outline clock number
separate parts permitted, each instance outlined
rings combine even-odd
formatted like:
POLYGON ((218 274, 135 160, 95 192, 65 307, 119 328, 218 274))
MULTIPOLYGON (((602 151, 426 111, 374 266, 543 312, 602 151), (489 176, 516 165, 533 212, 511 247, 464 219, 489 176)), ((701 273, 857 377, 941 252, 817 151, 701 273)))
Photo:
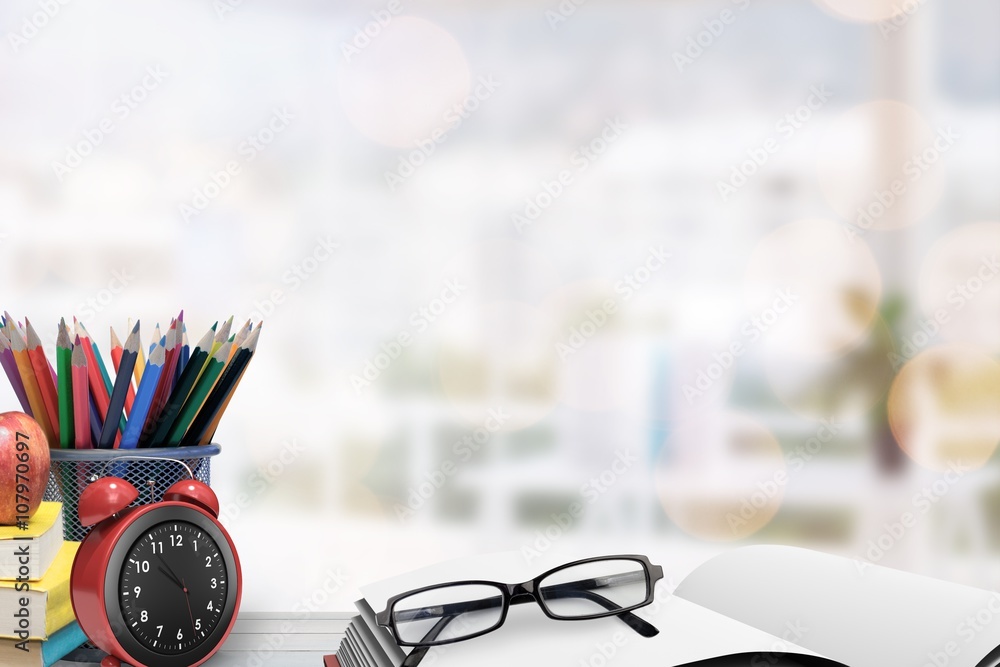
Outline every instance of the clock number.
POLYGON ((140 619, 143 623, 148 621, 148 611, 146 610, 142 610, 140 614, 140 619))
POLYGON ((181 630, 179 629, 177 633, 177 640, 183 640, 183 634, 181 630))
POLYGON ((194 547, 194 551, 197 552, 198 550, 198 544, 197 540, 194 540, 193 543, 194 547))
POLYGON ((171 547, 181 547, 183 544, 183 535, 170 535, 171 547))
POLYGON ((152 552, 154 555, 157 554, 157 547, 159 547, 159 554, 163 554, 163 542, 152 542, 151 544, 152 548, 152 552))
POLYGON ((209 601, 207 606, 207 610, 211 611, 215 610, 214 609, 212 601, 209 601))
POLYGON ((145 561, 134 561, 137 568, 137 573, 147 573, 150 571, 150 567, 149 562, 144 560, 145 561))
POLYGON ((195 620, 195 630, 200 630, 201 628, 201 620, 200 618, 195 620))
POLYGON ((209 569, 212 565, 212 561, 211 556, 206 556, 206 563, 205 567, 209 569))
POLYGON ((212 578, 211 581, 211 587, 212 589, 216 589, 217 587, 217 580, 216 578, 212 578))
POLYGON ((157 638, 161 637, 163 628, 162 624, 158 626, 156 626, 158 631, 157 634, 157 638))
POLYGON ((141 593, 141 587, 137 586, 133 588, 135 595, 135 597, 138 599, 141 593))

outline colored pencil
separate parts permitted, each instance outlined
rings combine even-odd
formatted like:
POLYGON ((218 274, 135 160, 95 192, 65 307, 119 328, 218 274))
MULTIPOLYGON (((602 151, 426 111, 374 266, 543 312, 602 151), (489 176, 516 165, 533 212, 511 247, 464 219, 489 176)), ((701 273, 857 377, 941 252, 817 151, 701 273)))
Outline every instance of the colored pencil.
MULTIPOLYGON (((111 342, 111 354, 116 374, 116 386, 118 381, 117 377, 121 374, 120 370, 123 351, 122 344, 118 338, 112 326, 110 330, 111 342)), ((131 410, 134 400, 134 391, 130 378, 124 406, 124 414, 127 417, 131 410)), ((138 364, 138 356, 142 349, 141 342, 137 347, 137 358, 134 366, 138 364)), ((135 326, 139 326, 138 321, 135 326)), ((134 327, 132 331, 137 331, 134 327)))
POLYGON ((46 410, 38 382, 37 382, 27 350, 27 343, 16 326, 11 326, 10 331, 12 336, 11 341, 11 347, 25 390, 32 411, 32 415, 39 424, 49 441, 50 446, 56 446, 58 441, 54 437, 54 432, 46 410))
POLYGON ((60 442, 60 447, 65 449, 73 447, 75 432, 72 375, 72 358, 73 348, 65 321, 63 318, 59 325, 56 348, 59 414, 60 442))
POLYGON ((91 336, 82 322, 76 321, 78 331, 82 333, 81 338, 83 341, 91 346, 93 354, 93 360, 96 364, 100 372, 99 374, 104 384, 106 393, 109 397, 113 386, 106 366, 95 339, 91 336))
POLYGON ((261 327, 259 325, 246 339, 219 379, 191 427, 188 435, 183 442, 187 444, 208 444, 214 436, 222 416, 229 404, 247 368, 255 353, 261 327))
MULTIPOLYGON (((100 375, 103 381, 105 388, 105 393, 110 403, 110 396, 113 389, 113 385, 108 370, 95 339, 91 336, 82 323, 79 323, 79 327, 83 330, 87 337, 92 348, 95 360, 100 371, 100 375)), ((121 415, 118 421, 118 427, 120 431, 124 431, 126 421, 124 415, 121 415)), ((99 414, 102 416, 107 412, 102 410, 99 414)))
POLYGON ((90 423, 91 407, 87 361, 82 345, 78 344, 72 348, 71 357, 74 424, 74 447, 79 449, 92 447, 90 423))
POLYGON ((229 338, 234 317, 231 316, 218 330, 216 334, 211 352, 213 356, 223 344, 228 341, 229 338))
POLYGON ((126 340, 121 357, 121 370, 117 376, 111 397, 109 411, 105 419, 99 443, 100 448, 110 448, 114 443, 116 438, 119 434, 116 424, 124 408, 128 390, 131 386, 132 370, 137 358, 137 350, 140 345, 138 329, 134 328, 126 340))
POLYGON ((227 340, 209 359, 195 385, 182 408, 170 431, 167 442, 170 446, 180 445, 182 439, 201 409, 213 387, 226 365, 230 344, 227 340))
POLYGON ((44 406, 51 426, 50 441, 50 446, 58 447, 60 442, 58 394, 53 379, 53 373, 42 346, 41 340, 31 323, 25 318, 26 325, 28 357, 42 396, 44 406))
MULTIPOLYGON (((99 369, 92 344, 81 324, 75 320, 76 335, 77 337, 75 345, 82 348, 87 360, 88 377, 91 397, 99 417, 107 414, 110 401, 110 396, 99 369)), ((98 433, 102 428, 103 421, 99 424, 98 433)))
POLYGON ((133 449, 137 447, 143 429, 151 407, 152 401, 162 373, 165 360, 165 349, 161 344, 155 345, 148 358, 142 381, 139 386, 131 415, 127 423, 120 447, 122 449, 133 449))
MULTIPOLYGON (((144 347, 140 344, 138 351, 137 359, 134 370, 135 385, 137 388, 141 380, 142 374, 145 364, 145 358, 144 347)), ((130 331, 133 327, 132 318, 128 318, 128 325, 130 331)), ((140 335, 140 341, 141 339, 141 333, 140 335)))
MULTIPOLYGON (((23 411, 30 416, 32 415, 31 409, 19 371, 11 347, 10 341, 4 332, 0 330, 0 361, 10 382, 23 411)), ((6 325, 2 328, 6 329, 6 325)))
POLYGON ((213 344, 214 331, 210 329, 197 344, 185 369, 174 388, 167 403, 158 420, 156 430, 149 439, 149 443, 156 445, 167 442, 172 427, 191 392, 194 388, 202 369, 205 365, 209 358, 209 352, 213 344))
POLYGON ((175 371, 174 382, 175 387, 190 359, 190 349, 186 323, 181 322, 181 345, 178 363, 175 371))
POLYGON ((148 419, 149 424, 158 422, 161 413, 166 404, 173 386, 173 373, 179 356, 179 342, 178 338, 179 332, 177 328, 176 320, 173 320, 165 338, 165 359, 164 366, 148 419))

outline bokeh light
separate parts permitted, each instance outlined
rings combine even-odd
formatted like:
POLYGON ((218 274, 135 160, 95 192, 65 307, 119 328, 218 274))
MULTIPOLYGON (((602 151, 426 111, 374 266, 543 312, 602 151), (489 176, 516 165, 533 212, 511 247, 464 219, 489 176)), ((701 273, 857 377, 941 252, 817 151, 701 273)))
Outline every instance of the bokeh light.
POLYGON ((863 236, 874 230, 896 229, 914 224, 931 212, 941 199, 947 179, 946 160, 959 135, 949 127, 935 128, 912 106, 894 100, 879 100, 858 105, 843 113, 824 134, 818 149, 818 173, 820 186, 827 201, 854 233, 863 236))
POLYGON ((415 149, 419 141, 431 141, 435 129, 446 133, 449 128, 448 112, 462 103, 469 93, 471 82, 469 67, 460 44, 447 30, 425 19, 404 16, 394 19, 363 49, 339 66, 339 88, 341 103, 351 122, 368 138, 386 146, 415 149))
POLYGON ((919 300, 923 315, 920 327, 933 340, 938 330, 942 340, 975 344, 995 353, 1000 351, 1000 222, 979 222, 959 227, 936 240, 925 256, 921 268, 918 286, 919 300))
POLYGON ((897 442, 912 459, 925 468, 940 471, 949 470, 954 462, 967 469, 981 467, 991 458, 1000 440, 1000 363, 982 350, 967 345, 949 344, 928 349, 910 360, 898 374, 890 390, 888 407, 890 424, 897 442))
POLYGON ((680 529, 697 538, 717 542, 729 542, 749 538, 770 523, 782 505, 789 479, 781 447, 771 432, 752 416, 739 413, 706 413, 679 426, 667 454, 661 458, 655 472, 657 493, 663 510, 680 529))
POLYGON ((827 358, 838 356, 865 337, 875 315, 882 289, 879 269, 867 245, 858 239, 850 239, 839 225, 825 220, 803 220, 779 227, 758 242, 747 265, 744 284, 746 302, 752 328, 758 331, 768 347, 781 353, 812 358, 827 358))

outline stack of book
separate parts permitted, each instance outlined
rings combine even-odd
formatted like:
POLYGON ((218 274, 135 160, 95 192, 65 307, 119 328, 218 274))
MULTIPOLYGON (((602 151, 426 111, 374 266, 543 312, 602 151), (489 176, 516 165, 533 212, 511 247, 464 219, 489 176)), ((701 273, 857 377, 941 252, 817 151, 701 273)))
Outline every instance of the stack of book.
POLYGON ((49 667, 85 642, 86 638, 75 619, 71 601, 70 574, 79 543, 63 541, 62 507, 60 503, 44 502, 28 523, 26 529, 13 526, 0 526, 0 665, 7 667, 49 667))
MULTIPOLYGON (((658 589, 651 605, 635 610, 635 614, 661 631, 654 637, 643 637, 614 616, 573 622, 552 620, 535 604, 511 605, 505 622, 494 631, 463 641, 431 648, 419 663, 421 667, 495 667, 517 665, 559 667, 883 667, 890 665, 932 665, 954 667, 998 667, 1000 658, 1000 594, 881 567, 870 561, 855 560, 792 547, 758 545, 731 550, 711 559, 690 573, 672 593, 658 589)), ((398 646, 392 634, 374 620, 392 596, 426 586, 448 582, 478 580, 514 583, 529 581, 557 563, 530 564, 518 553, 456 560, 360 589, 363 596, 336 656, 325 656, 324 667, 401 667, 417 661, 407 657, 414 649, 398 646)), ((443 607, 428 607, 430 624, 443 607)))

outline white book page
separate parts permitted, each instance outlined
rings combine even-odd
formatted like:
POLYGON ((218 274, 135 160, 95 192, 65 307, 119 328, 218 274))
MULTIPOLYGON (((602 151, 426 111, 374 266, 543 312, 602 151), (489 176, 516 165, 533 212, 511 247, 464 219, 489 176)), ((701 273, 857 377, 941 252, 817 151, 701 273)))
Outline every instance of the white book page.
MULTIPOLYGON (((780 652, 816 656, 812 652, 782 638, 790 634, 787 628, 780 629, 776 637, 680 598, 662 592, 650 607, 639 611, 639 615, 661 630, 653 639, 640 636, 619 619, 612 617, 574 622, 550 620, 535 604, 513 605, 504 625, 496 631, 471 640, 431 649, 421 665, 441 667, 461 666, 494 667, 527 664, 551 667, 575 667, 598 664, 673 667, 733 654, 763 654, 767 656, 780 652)), ((392 595, 431 584, 467 579, 482 579, 508 583, 524 581, 538 574, 536 566, 528 566, 519 553, 468 558, 438 565, 362 588, 362 592, 375 611, 381 611, 392 595)))
POLYGON ((754 546, 737 549, 710 560, 689 575, 674 594, 766 632, 776 633, 790 624, 801 626, 802 634, 796 643, 852 667, 975 667, 1000 644, 1000 594, 911 574, 862 562, 798 548, 777 546, 754 546))

